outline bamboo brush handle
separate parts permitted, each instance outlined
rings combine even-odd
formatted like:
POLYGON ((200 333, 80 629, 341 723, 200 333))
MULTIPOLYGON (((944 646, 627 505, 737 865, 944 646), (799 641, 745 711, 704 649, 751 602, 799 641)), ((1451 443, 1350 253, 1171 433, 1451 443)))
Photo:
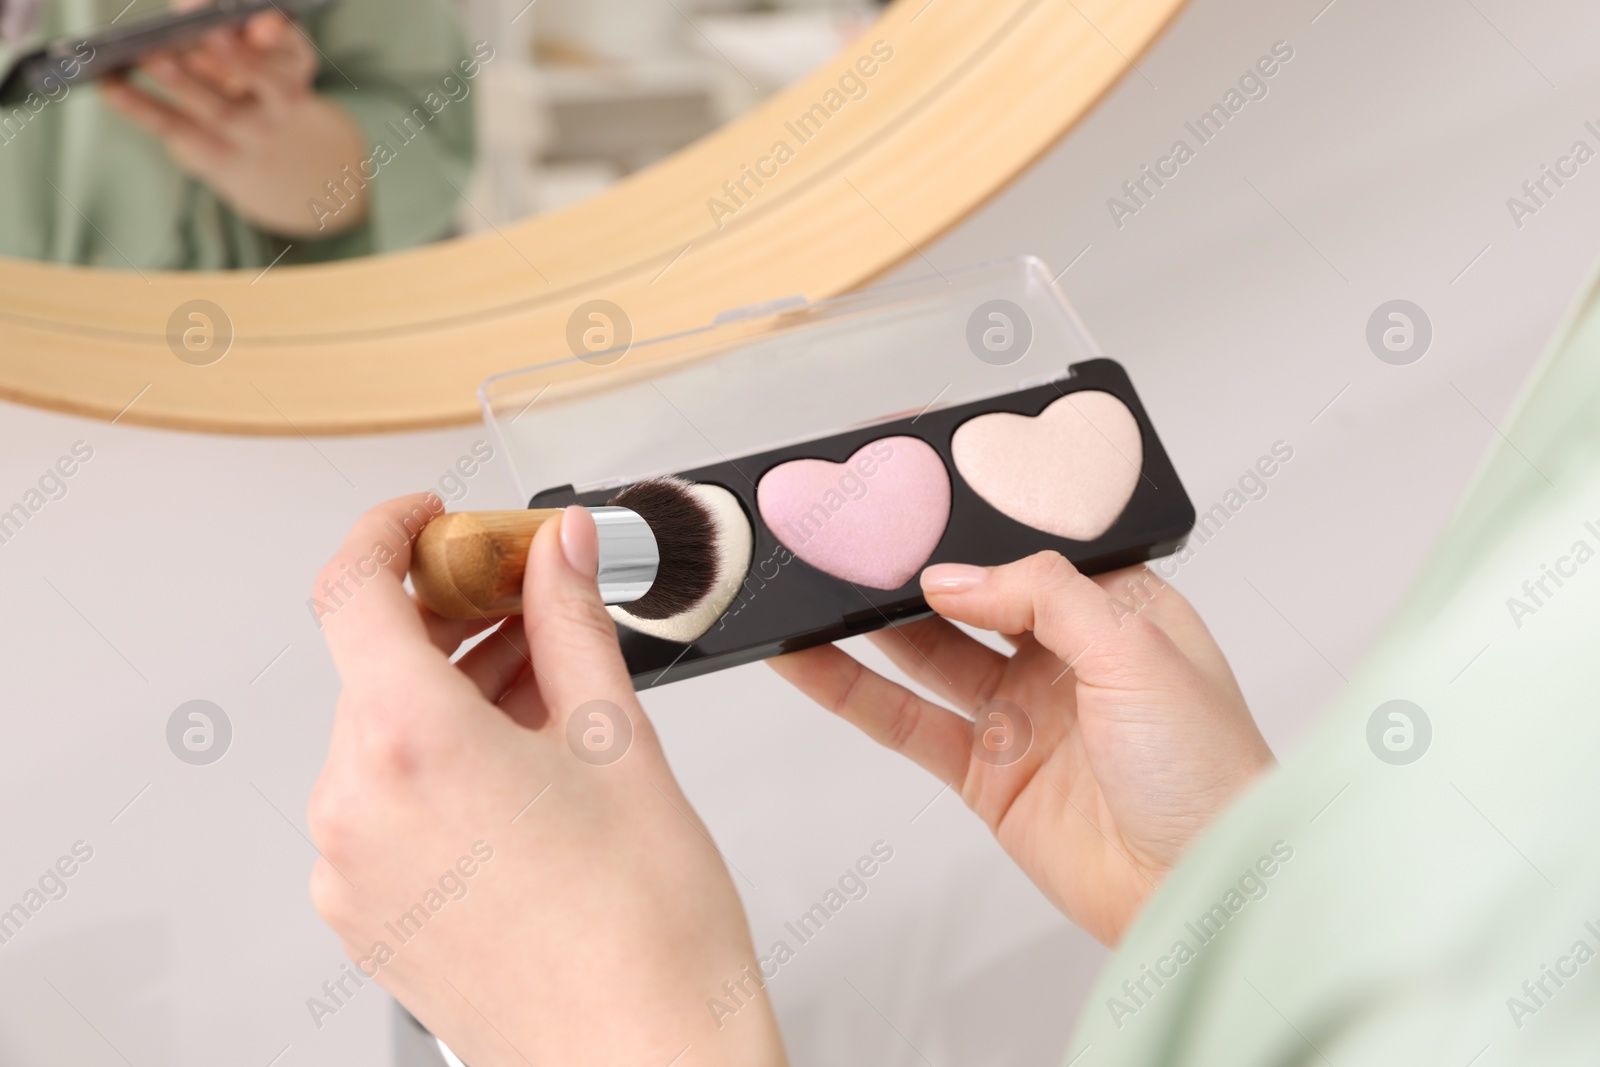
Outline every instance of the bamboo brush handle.
POLYGON ((410 574, 418 599, 435 613, 450 619, 495 618, 522 613, 522 584, 531 542, 539 527, 562 514, 561 509, 528 509, 512 511, 455 512, 442 515, 425 526, 413 547, 410 574))

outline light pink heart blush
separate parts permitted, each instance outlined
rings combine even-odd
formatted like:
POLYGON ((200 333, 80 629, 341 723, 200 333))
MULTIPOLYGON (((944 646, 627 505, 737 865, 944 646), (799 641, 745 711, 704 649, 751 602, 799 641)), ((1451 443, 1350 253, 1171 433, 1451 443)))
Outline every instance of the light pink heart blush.
POLYGON ((1125 510, 1142 472, 1142 435, 1135 417, 1124 403, 1107 392, 1086 390, 1063 395, 1035 418, 1004 412, 978 416, 959 426, 952 439, 952 453, 957 469, 979 496, 1008 517, 1043 531, 1074 540, 1091 541, 1105 533, 1125 510))
POLYGON ((871 442, 842 463, 813 459, 793 460, 770 469, 757 486, 757 503, 763 521, 795 556, 823 572, 856 584, 882 590, 897 589, 918 573, 937 545, 949 519, 951 495, 949 475, 939 454, 922 439, 897 435, 871 442))

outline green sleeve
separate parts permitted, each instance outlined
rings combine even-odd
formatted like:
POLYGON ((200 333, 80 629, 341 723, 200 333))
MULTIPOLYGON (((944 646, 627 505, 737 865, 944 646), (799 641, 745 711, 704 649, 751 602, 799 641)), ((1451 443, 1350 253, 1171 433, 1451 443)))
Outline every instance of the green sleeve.
POLYGON ((1513 419, 1400 610, 1324 721, 1277 770, 1255 786, 1202 837, 1145 908, 1097 983, 1064 1058, 1076 1067, 1167 1065, 1442 1065, 1591 1064, 1600 1045, 1600 776, 1593 767, 1600 744, 1600 393, 1600 295, 1592 282, 1531 382, 1513 419))
MULTIPOLYGON (((367 219, 356 229, 326 240, 297 243, 285 261, 308 262, 382 253, 418 245, 447 236, 469 180, 476 147, 474 93, 484 64, 493 60, 494 49, 484 41, 467 50, 454 12, 445 0, 339 0, 312 20, 306 28, 323 56, 316 89, 348 111, 361 130, 367 147, 361 167, 329 178, 349 191, 364 183, 369 198, 367 219)), ((309 215, 330 223, 342 206, 338 189, 325 189, 316 206, 308 202, 309 215)))

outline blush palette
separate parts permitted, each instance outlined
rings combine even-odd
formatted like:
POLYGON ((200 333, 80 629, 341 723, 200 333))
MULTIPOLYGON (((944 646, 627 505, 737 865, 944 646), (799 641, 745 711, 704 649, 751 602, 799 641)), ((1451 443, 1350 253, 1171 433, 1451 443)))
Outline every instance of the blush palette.
POLYGON ((1176 550, 1194 523, 1194 510, 1125 370, 1099 352, 1040 261, 1024 257, 811 303, 795 297, 726 313, 711 325, 620 350, 589 353, 489 379, 481 391, 488 421, 523 499, 535 507, 603 504, 624 487, 662 475, 681 478, 733 536, 720 545, 716 596, 678 617, 645 619, 632 616, 626 603, 610 607, 636 686, 648 687, 889 626, 927 614, 918 574, 931 563, 1000 564, 1046 549, 1059 551, 1088 573, 1134 564, 1176 550))
MULTIPOLYGON (((876 630, 929 613, 917 578, 924 566, 947 561, 993 566, 1048 549, 1060 552, 1089 574, 1133 564, 1175 551, 1193 526, 1193 508, 1122 367, 1108 359, 1076 364, 1066 378, 1002 395, 671 474, 695 484, 718 487, 739 500, 753 528, 750 563, 738 593, 699 636, 671 641, 643 632, 615 610, 622 647, 637 686, 644 687, 876 630)), ((564 485, 534 494, 528 506, 603 505, 614 489, 580 492, 564 485)))

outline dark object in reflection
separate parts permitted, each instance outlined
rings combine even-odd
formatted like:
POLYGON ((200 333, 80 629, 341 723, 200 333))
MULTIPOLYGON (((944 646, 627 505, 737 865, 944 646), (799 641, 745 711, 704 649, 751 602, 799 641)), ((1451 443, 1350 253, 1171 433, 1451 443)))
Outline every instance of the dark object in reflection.
POLYGON ((331 5, 337 0, 220 0, 213 4, 193 10, 151 16, 80 37, 61 37, 20 56, 0 81, 0 105, 15 105, 34 92, 49 98, 63 87, 127 71, 152 52, 191 42, 211 29, 241 25, 255 14, 275 10, 291 18, 304 17, 331 5))

